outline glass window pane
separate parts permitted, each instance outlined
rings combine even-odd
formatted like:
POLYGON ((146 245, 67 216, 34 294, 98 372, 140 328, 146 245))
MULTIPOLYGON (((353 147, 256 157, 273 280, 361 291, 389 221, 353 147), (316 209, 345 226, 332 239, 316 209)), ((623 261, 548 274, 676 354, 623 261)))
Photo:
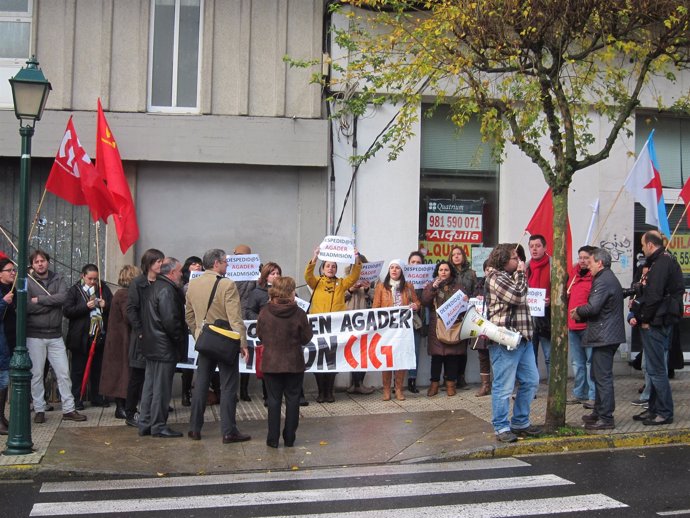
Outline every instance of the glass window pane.
POLYGON ((0 58, 29 58, 31 23, 11 21, 0 21, 0 58))
POLYGON ((178 52, 177 106, 184 107, 197 107, 197 89, 199 54, 200 4, 199 0, 182 0, 180 10, 178 52))
POLYGON ((155 4, 152 67, 151 106, 172 106, 173 50, 174 44, 174 33, 175 11, 174 0, 157 0, 155 4))
POLYGON ((654 143, 663 186, 667 188, 681 188, 690 175, 690 119, 655 115, 651 116, 639 115, 636 117, 635 140, 636 150, 638 154, 647 140, 652 129, 654 129, 654 143))
POLYGON ((17 12, 28 13, 29 9, 29 0, 0 0, 0 12, 17 12))

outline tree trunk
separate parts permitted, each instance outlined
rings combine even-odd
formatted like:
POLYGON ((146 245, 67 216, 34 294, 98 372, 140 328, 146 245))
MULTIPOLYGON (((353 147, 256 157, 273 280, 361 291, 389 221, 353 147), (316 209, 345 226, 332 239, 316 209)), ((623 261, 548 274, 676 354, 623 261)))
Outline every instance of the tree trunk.
POLYGON ((551 353, 550 376, 545 427, 546 431, 553 431, 565 425, 567 389, 568 360, 567 298, 566 293, 567 275, 571 259, 567 254, 566 247, 567 243, 566 234, 568 216, 568 187, 553 191, 554 220, 553 224, 554 230, 551 269, 551 340, 552 348, 551 353))

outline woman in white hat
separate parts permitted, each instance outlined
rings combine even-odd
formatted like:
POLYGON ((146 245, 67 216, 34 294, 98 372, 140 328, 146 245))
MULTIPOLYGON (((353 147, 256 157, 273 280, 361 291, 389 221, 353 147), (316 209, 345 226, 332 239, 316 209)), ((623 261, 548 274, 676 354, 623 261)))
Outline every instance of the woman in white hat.
MULTIPOLYGON (((413 285, 406 282, 404 276, 402 268, 402 263, 400 259, 392 259, 388 266, 388 272, 383 283, 377 283, 372 308, 409 306, 414 312, 421 306, 413 285)), ((395 398, 400 401, 405 400, 403 393, 403 385, 406 369, 395 371, 395 398)), ((387 401, 391 399, 391 383, 393 375, 391 371, 382 371, 383 389, 383 400, 387 401)))

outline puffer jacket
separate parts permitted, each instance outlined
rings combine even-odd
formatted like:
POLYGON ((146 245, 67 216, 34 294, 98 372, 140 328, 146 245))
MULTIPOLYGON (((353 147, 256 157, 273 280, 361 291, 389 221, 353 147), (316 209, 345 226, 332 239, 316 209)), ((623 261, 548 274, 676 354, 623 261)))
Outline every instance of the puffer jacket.
POLYGON ((143 339, 141 343, 141 351, 146 360, 152 361, 176 363, 186 357, 188 337, 188 331, 185 321, 185 311, 183 291, 164 275, 159 275, 156 281, 151 285, 142 309, 143 339))
POLYGON ((626 341, 624 322, 624 303, 622 288, 616 276, 608 267, 597 273, 593 278, 592 287, 587 304, 577 307, 576 312, 581 319, 587 322, 587 326, 582 343, 583 347, 597 347, 618 344, 626 341))
POLYGON ((68 291, 66 283, 61 275, 52 271, 48 271, 47 279, 40 279, 34 275, 28 279, 26 336, 32 338, 57 338, 62 336, 62 323, 63 317, 62 308, 68 291), (30 301, 34 298, 38 298, 37 304, 30 301))
POLYGON ((250 320, 256 320, 263 306, 268 303, 269 296, 268 295, 268 286, 262 286, 257 284, 256 288, 251 292, 247 298, 247 306, 244 315, 245 319, 250 320))

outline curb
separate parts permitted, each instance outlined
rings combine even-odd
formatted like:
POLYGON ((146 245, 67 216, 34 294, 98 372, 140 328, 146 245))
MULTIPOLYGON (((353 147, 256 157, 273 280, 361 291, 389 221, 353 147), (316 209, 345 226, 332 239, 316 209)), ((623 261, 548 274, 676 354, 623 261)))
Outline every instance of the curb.
POLYGON ((470 450, 461 450, 404 461, 403 464, 459 460, 485 459, 539 454, 558 453, 567 453, 605 449, 630 448, 679 444, 690 444, 690 429, 638 433, 610 434, 601 434, 573 437, 534 439, 519 439, 518 443, 490 445, 470 450))

